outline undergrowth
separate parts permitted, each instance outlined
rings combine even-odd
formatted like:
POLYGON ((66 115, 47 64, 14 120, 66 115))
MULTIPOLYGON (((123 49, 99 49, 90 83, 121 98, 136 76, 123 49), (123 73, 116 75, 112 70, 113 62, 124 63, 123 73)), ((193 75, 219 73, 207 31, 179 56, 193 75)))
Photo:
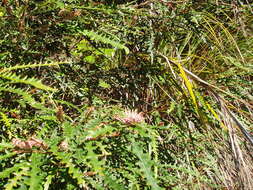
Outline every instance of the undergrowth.
POLYGON ((240 1, 217 1, 208 3, 191 1, 152 1, 66 1, 56 0, 34 1, 2 1, 0 9, 0 112, 0 189, 10 190, 15 189, 47 190, 54 189, 130 189, 134 190, 147 189, 253 189, 252 147, 253 143, 252 130, 252 70, 252 7, 249 3, 240 1))

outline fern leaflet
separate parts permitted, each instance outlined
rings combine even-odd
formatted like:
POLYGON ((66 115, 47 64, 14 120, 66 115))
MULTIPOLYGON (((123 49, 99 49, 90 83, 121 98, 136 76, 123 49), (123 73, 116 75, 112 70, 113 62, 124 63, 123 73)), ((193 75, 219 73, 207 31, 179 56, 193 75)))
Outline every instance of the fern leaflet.
POLYGON ((69 63, 59 62, 53 62, 51 63, 35 64, 34 64, 18 65, 10 67, 4 68, 1 70, 0 69, 0 73, 9 72, 15 70, 22 69, 33 68, 40 67, 44 67, 57 66, 61 64, 67 64, 69 63))
POLYGON ((30 175, 30 179, 29 184, 30 182, 30 186, 29 190, 35 190, 39 189, 42 179, 41 174, 40 175, 41 171, 40 167, 42 164, 42 160, 41 162, 42 156, 42 155, 37 153, 33 153, 31 157, 31 171, 29 175, 30 175))
POLYGON ((136 163, 139 165, 139 166, 142 173, 147 180, 147 184, 151 186, 151 188, 155 190, 159 190, 162 189, 162 188, 158 186, 154 177, 154 172, 152 170, 153 165, 153 161, 151 159, 148 154, 143 153, 143 151, 141 147, 135 142, 133 142, 132 149, 133 153, 139 158, 139 162, 136 163))
POLYGON ((12 81, 12 83, 21 83, 30 85, 36 87, 36 88, 48 91, 55 91, 57 90, 43 84, 42 83, 40 80, 33 78, 26 78, 28 77, 20 78, 22 77, 15 75, 17 74, 6 72, 8 73, 4 73, 0 74, 0 77, 8 80, 12 81))
POLYGON ((128 53, 129 55, 129 49, 125 46, 121 44, 121 43, 114 40, 109 39, 109 38, 92 31, 84 30, 82 31, 78 31, 82 34, 91 38, 91 40, 94 40, 98 42, 102 42, 103 43, 112 45, 112 46, 117 48, 120 49, 124 49, 127 55, 128 53))

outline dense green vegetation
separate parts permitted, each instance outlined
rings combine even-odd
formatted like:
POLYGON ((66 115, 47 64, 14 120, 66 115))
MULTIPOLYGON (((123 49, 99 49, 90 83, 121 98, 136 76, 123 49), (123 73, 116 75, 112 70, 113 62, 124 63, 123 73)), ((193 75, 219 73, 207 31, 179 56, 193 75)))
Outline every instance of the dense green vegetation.
POLYGON ((134 190, 151 189, 253 189, 253 113, 253 90, 252 86, 253 62, 253 28, 252 5, 247 1, 210 1, 128 0, 101 1, 83 0, 2 0, 0 10, 0 189, 58 190, 85 189, 130 189, 134 190))

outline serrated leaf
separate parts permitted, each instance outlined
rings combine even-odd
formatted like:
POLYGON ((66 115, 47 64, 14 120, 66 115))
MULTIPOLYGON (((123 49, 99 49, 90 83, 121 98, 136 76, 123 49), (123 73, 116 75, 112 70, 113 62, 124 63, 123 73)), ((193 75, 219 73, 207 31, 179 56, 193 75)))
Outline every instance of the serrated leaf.
POLYGON ((91 38, 91 40, 94 40, 98 42, 102 42, 103 43, 112 45, 112 46, 117 48, 120 49, 124 49, 127 55, 128 53, 129 55, 129 49, 125 46, 123 45, 119 42, 111 39, 107 37, 92 31, 84 30, 80 31, 78 31, 82 34, 91 38))
POLYGON ((21 89, 17 88, 10 87, 8 86, 3 86, 5 87, 0 87, 0 91, 5 91, 17 94, 21 96, 22 96, 24 102, 28 103, 31 106, 37 109, 42 109, 46 110, 48 108, 46 108, 40 103, 36 101, 35 100, 30 94, 21 89))
POLYGON ((31 170, 29 174, 30 176, 29 186, 30 184, 29 190, 38 190, 40 186, 40 185, 42 182, 41 171, 40 166, 41 166, 43 162, 41 161, 42 157, 42 155, 37 153, 33 153, 31 157, 31 170))
POLYGON ((16 187, 18 184, 17 185, 18 181, 22 180, 23 175, 24 176, 27 176, 28 174, 29 167, 21 167, 23 168, 19 168, 22 170, 14 173, 14 177, 8 180, 8 182, 5 186, 5 190, 13 190, 15 186, 16 187))
POLYGON ((25 168, 27 167, 27 163, 18 163, 20 164, 15 164, 13 167, 5 169, 4 171, 0 172, 0 179, 7 178, 9 178, 12 173, 16 172, 21 168, 25 168))
POLYGON ((158 185, 155 178, 154 177, 154 172, 152 170, 153 165, 153 161, 151 159, 148 154, 144 153, 143 152, 142 148, 135 142, 133 142, 132 149, 133 153, 138 157, 139 161, 138 163, 137 161, 137 166, 138 164, 143 175, 146 179, 147 180, 147 184, 151 186, 152 189, 157 190, 161 190, 162 188, 158 186, 158 185))
POLYGON ((7 73, 2 73, 0 76, 2 78, 9 80, 13 83, 21 83, 30 85, 36 87, 36 88, 48 91, 57 91, 57 90, 43 84, 42 83, 40 80, 34 78, 30 78, 24 77, 22 78, 13 73, 9 73, 5 72, 7 73))

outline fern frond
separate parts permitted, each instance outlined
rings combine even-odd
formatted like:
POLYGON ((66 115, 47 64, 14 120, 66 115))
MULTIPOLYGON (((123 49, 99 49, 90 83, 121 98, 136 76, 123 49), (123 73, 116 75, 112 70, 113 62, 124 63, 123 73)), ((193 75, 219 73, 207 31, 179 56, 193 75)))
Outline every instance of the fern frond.
POLYGON ((86 138, 87 140, 96 138, 106 136, 107 134, 111 134, 115 129, 113 127, 106 125, 108 126, 97 125, 99 126, 97 126, 94 128, 92 128, 88 129, 88 134, 86 138))
POLYGON ((18 65, 10 67, 4 68, 1 70, 0 69, 0 73, 9 72, 14 70, 23 69, 33 68, 42 67, 46 67, 57 66, 63 64, 70 64, 66 62, 53 62, 51 63, 41 63, 21 65, 18 65))
POLYGON ((146 178, 147 182, 148 185, 152 187, 151 188, 155 190, 159 190, 163 188, 159 187, 154 177, 154 172, 152 171, 152 167, 154 166, 153 162, 149 156, 149 155, 144 153, 141 147, 137 143, 133 141, 132 144, 133 142, 132 148, 132 152, 138 157, 139 161, 138 163, 137 161, 137 165, 139 165, 141 171, 145 178, 146 178))
POLYGON ((35 100, 30 94, 21 89, 7 86, 6 86, 1 87, 0 85, 0 91, 4 91, 14 93, 20 95, 26 103, 27 103, 34 108, 39 109, 48 109, 44 107, 45 106, 35 100))
POLYGON ((125 46, 120 43, 120 42, 110 39, 109 38, 95 32, 86 30, 81 30, 83 31, 78 31, 82 34, 91 38, 91 40, 95 40, 97 42, 101 42, 103 43, 112 45, 112 46, 117 48, 120 49, 124 49, 126 54, 129 54, 129 49, 125 46))
POLYGON ((53 146, 51 146, 50 150, 62 164, 64 164, 67 169, 68 167, 68 171, 70 175, 72 175, 73 178, 77 180, 78 185, 83 186, 81 187, 86 187, 86 181, 84 179, 84 174, 78 169, 77 168, 72 162, 71 158, 71 154, 67 153, 61 152, 58 151, 58 147, 55 145, 53 146))
POLYGON ((101 160, 100 157, 106 154, 108 154, 105 149, 105 147, 102 143, 97 141, 95 142, 92 141, 86 142, 85 141, 91 138, 95 138, 102 135, 106 134, 109 131, 111 131, 112 127, 108 127, 103 130, 103 128, 96 129, 99 125, 101 121, 96 119, 94 123, 94 121, 88 124, 87 129, 85 125, 85 132, 84 132, 82 127, 72 127, 74 126, 70 124, 72 123, 64 122, 63 125, 62 124, 64 137, 67 141, 72 141, 74 140, 77 144, 81 144, 85 142, 85 153, 87 150, 87 155, 84 156, 83 149, 75 148, 75 152, 73 156, 76 160, 79 163, 83 163, 89 167, 90 167, 91 171, 95 172, 96 173, 101 173, 103 170, 104 160, 101 160), (95 153, 99 150, 102 154, 95 153))
MULTIPOLYGON (((94 152, 98 149, 98 146, 93 146, 93 142, 89 142, 87 143, 86 144, 86 148, 88 152, 86 157, 85 158, 88 165, 89 166, 91 167, 92 171, 97 172, 95 173, 100 173, 102 172, 104 168, 102 167, 105 165, 104 160, 100 160, 99 157, 100 155, 94 152)), ((99 144, 98 141, 97 144, 99 144)))
POLYGON ((17 185, 18 181, 20 181, 21 180, 23 176, 27 176, 28 174, 29 167, 23 167, 20 169, 22 170, 14 173, 15 176, 9 180, 7 184, 5 186, 5 190, 13 190, 18 184, 17 185))
POLYGON ((118 190, 126 190, 126 188, 122 185, 116 182, 114 178, 116 177, 113 176, 112 178, 111 174, 107 173, 104 175, 104 180, 106 185, 107 185, 109 189, 118 190))
POLYGON ((11 174, 12 174, 19 171, 21 167, 22 168, 26 168, 28 167, 28 163, 26 162, 22 163, 19 163, 14 165, 13 167, 5 169, 4 171, 0 172, 0 179, 9 178, 11 174))
POLYGON ((30 85, 42 90, 51 91, 55 91, 57 90, 50 87, 43 84, 42 83, 40 80, 33 78, 26 78, 28 77, 21 78, 21 77, 16 75, 16 74, 8 72, 0 74, 0 77, 8 80, 12 81, 12 83, 21 83, 30 85))
POLYGON ((29 174, 30 175, 30 179, 29 183, 30 187, 29 190, 35 190, 39 189, 41 182, 42 182, 41 171, 40 167, 42 164, 43 163, 41 159, 42 159, 42 155, 37 153, 33 153, 31 157, 31 170, 29 174))

